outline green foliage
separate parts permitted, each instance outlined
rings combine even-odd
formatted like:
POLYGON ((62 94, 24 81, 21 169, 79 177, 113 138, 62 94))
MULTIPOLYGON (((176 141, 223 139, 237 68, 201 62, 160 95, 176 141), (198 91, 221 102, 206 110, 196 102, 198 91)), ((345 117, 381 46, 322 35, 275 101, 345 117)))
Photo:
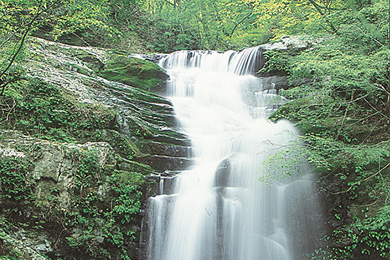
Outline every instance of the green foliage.
POLYGON ((281 95, 294 100, 273 115, 272 119, 287 118, 295 122, 305 132, 315 133, 320 131, 332 136, 337 139, 351 143, 362 142, 365 138, 369 138, 373 131, 384 131, 387 126, 388 100, 389 77, 385 71, 389 60, 387 50, 381 50, 375 54, 369 56, 352 51, 336 38, 325 41, 312 50, 303 52, 299 55, 294 55, 287 58, 288 73, 292 83, 302 81, 302 79, 310 80, 310 84, 301 84, 297 88, 281 91, 281 95))
POLYGON ((98 72, 99 76, 101 76, 109 80, 123 83, 142 89, 146 90, 150 90, 154 88, 164 80, 166 79, 165 75, 160 67, 152 62, 135 58, 131 58, 126 55, 112 54, 112 58, 108 61, 103 69, 98 72))
POLYGON ((23 256, 21 253, 16 250, 6 243, 2 242, 4 241, 8 238, 8 234, 4 231, 2 230, 6 230, 8 229, 10 224, 8 222, 5 218, 0 218, 1 223, 0 237, 0 241, 1 239, 2 243, 0 247, 0 259, 3 260, 17 260, 22 258, 23 256))
POLYGON ((364 248, 362 251, 364 250, 364 254, 374 254, 379 252, 379 257, 381 258, 388 259, 390 256, 390 245, 389 241, 390 235, 390 206, 384 206, 378 210, 378 213, 374 217, 370 217, 361 222, 358 220, 351 226, 357 230, 358 235, 354 241, 355 244, 360 245, 364 248))
MULTIPOLYGON (((321 4, 321 10, 325 12, 317 20, 325 22, 324 26, 330 31, 332 24, 337 32, 330 35, 317 35, 322 41, 308 49, 295 53, 271 51, 265 54, 269 61, 263 72, 273 72, 281 70, 288 75, 291 85, 297 86, 278 93, 291 100, 271 116, 271 120, 288 119, 295 123, 302 133, 301 138, 305 144, 299 152, 302 157, 306 157, 318 174, 320 187, 326 195, 339 203, 333 210, 333 215, 329 215, 327 220, 334 224, 334 231, 326 240, 328 247, 319 248, 313 255, 311 259, 389 259, 389 226, 388 209, 390 170, 389 172, 390 144, 389 125, 390 76, 388 71, 390 62, 388 44, 389 42, 387 16, 389 8, 387 1, 377 1, 357 1, 333 2, 338 8, 326 10, 324 4, 332 1, 314 1, 321 4)), ((276 32, 286 27, 277 27, 272 31, 276 32)), ((290 159, 281 153, 281 159, 290 159)))
MULTIPOLYGON (((388 2, 384 0, 367 1, 317 0, 300 1, 284 0, 245 0, 191 1, 187 0, 175 1, 169 1, 163 0, 153 1, 145 0, 142 7, 159 19, 154 25, 165 25, 161 27, 166 34, 154 39, 163 39, 156 46, 159 50, 164 51, 191 47, 191 44, 181 44, 181 37, 185 35, 186 43, 195 42, 202 49, 215 49, 238 48, 262 44, 271 39, 278 40, 281 36, 298 34, 329 33, 347 36, 343 39, 352 46, 369 50, 385 46, 389 42, 387 34, 388 26, 387 20, 388 2)), ((158 32, 152 33, 158 35, 158 32)))
POLYGON ((154 23, 154 19, 148 16, 140 9, 138 1, 126 0, 105 0, 101 1, 93 0, 83 0, 79 1, 71 0, 25 0, 21 1, 9 0, 0 1, 0 42, 0 46, 7 45, 7 48, 14 49, 11 45, 17 46, 20 39, 19 35, 25 33, 51 40, 55 40, 74 45, 90 45, 117 48, 128 51, 137 52, 143 52, 151 46, 147 43, 152 41, 162 34, 162 32, 150 33, 151 23, 154 23))
POLYGON ((101 154, 101 151, 93 148, 84 149, 64 150, 67 160, 72 160, 75 169, 75 173, 66 191, 70 196, 70 201, 64 202, 62 197, 64 190, 60 190, 57 185, 53 184, 47 197, 47 203, 43 204, 33 196, 36 183, 32 181, 31 173, 33 169, 32 158, 38 159, 41 153, 39 144, 32 147, 22 145, 19 151, 23 151, 26 157, 18 156, 0 158, 0 202, 1 207, 0 226, 0 239, 7 241, 7 247, 0 246, 0 253, 4 254, 3 259, 21 259, 27 257, 13 250, 14 245, 8 234, 21 225, 28 233, 33 229, 46 229, 52 230, 51 234, 66 252, 64 259, 106 259, 110 258, 121 259, 129 259, 133 256, 129 253, 139 239, 139 230, 135 227, 140 221, 139 211, 145 198, 143 192, 146 182, 143 173, 148 170, 146 166, 123 159, 129 164, 128 171, 113 170, 114 166, 110 164, 117 161, 112 158, 113 154, 101 154), (7 234, 3 235, 3 229, 7 234))
MULTIPOLYGON (((134 219, 134 218, 141 208, 141 204, 140 200, 142 195, 142 191, 140 189, 140 185, 144 185, 144 178, 140 173, 135 173, 115 171, 110 180, 115 185, 113 191, 118 194, 117 202, 113 209, 113 216, 119 221, 123 224, 131 223, 134 219)), ((133 235, 133 232, 130 233, 133 235)))
POLYGON ((109 1, 83 0, 79 1, 69 0, 47 0, 43 1, 29 0, 20 1, 6 0, 0 6, 1 20, 0 34, 11 35, 15 31, 22 32, 38 13, 39 19, 32 24, 33 34, 77 45, 90 44, 102 46, 118 46, 123 49, 140 51, 144 49, 165 52, 184 49, 216 49, 239 48, 261 44, 271 39, 278 39, 283 35, 321 33, 328 32, 345 35, 345 41, 352 46, 368 51, 388 45, 387 30, 389 25, 380 21, 386 21, 388 8, 386 0, 366 1, 317 0, 303 1, 281 0, 239 0, 197 1, 181 0, 135 1, 119 0, 109 1))
POLYGON ((0 158, 0 205, 3 210, 10 210, 15 212, 15 213, 30 204, 34 200, 33 191, 33 186, 31 182, 30 184, 28 176, 32 166, 32 162, 25 158, 12 157, 4 158, 0 158))
MULTIPOLYGON (((386 77, 382 72, 383 68, 374 59, 374 57, 351 53, 343 46, 331 41, 325 41, 323 47, 312 51, 308 51, 304 53, 290 62, 296 62, 294 67, 290 70, 290 75, 295 78, 302 77, 308 77, 313 78, 321 84, 325 81, 330 88, 337 94, 351 100, 364 98, 376 106, 377 102, 387 103, 387 92, 388 82, 384 82, 383 88, 378 86, 376 81, 379 75, 386 77)), ((387 57, 383 54, 382 58, 387 57)))
POLYGON ((82 1, 66 0, 46 0, 42 1, 28 0, 20 1, 6 0, 1 2, 0 9, 1 16, 4 26, 0 28, 5 33, 11 33, 14 31, 21 31, 34 20, 34 17, 38 15, 38 19, 32 23, 32 30, 39 34, 45 34, 55 39, 69 35, 77 35, 82 38, 84 34, 90 37, 89 42, 96 41, 95 37, 99 37, 101 41, 105 38, 113 39, 119 32, 113 27, 108 24, 108 18, 109 10, 107 1, 81 0, 82 1))
POLYGON ((177 50, 194 49, 198 48, 198 40, 193 30, 193 26, 183 26, 181 21, 175 17, 169 17, 168 19, 162 18, 153 18, 153 16, 149 19, 152 19, 151 24, 152 28, 148 28, 149 34, 143 34, 143 32, 140 32, 141 36, 150 44, 152 49, 157 52, 161 52, 165 53, 172 52, 177 50))
MULTIPOLYGON (((112 251, 119 248, 125 253, 125 243, 135 242, 138 235, 132 228, 131 223, 135 223, 137 215, 141 207, 142 191, 145 182, 144 177, 140 174, 121 171, 105 172, 103 167, 100 165, 96 151, 92 150, 90 151, 83 151, 78 154, 79 159, 75 185, 73 186, 72 203, 76 211, 71 212, 66 224, 69 227, 82 228, 82 232, 78 232, 66 237, 69 247, 75 250, 75 254, 85 257, 91 257, 95 259, 106 259, 112 255, 112 251), (107 179, 111 186, 103 187, 101 180, 107 179), (107 195, 101 194, 103 192, 107 193, 107 195)), ((122 255, 123 260, 129 257, 122 255)))
MULTIPOLYGON (((311 259, 315 260, 324 259, 336 260, 341 259, 356 259, 356 255, 364 259, 388 259, 390 255, 390 248, 389 237, 390 239, 389 224, 390 220, 389 215, 389 206, 384 206, 378 210, 377 214, 372 217, 369 217, 362 221, 361 219, 356 218, 354 223, 350 226, 345 226, 340 230, 332 232, 334 233, 327 239, 338 241, 335 243, 342 243, 347 245, 340 247, 328 248, 325 250, 318 250, 313 254, 311 259)), ((362 213, 367 212, 367 208, 363 208, 362 213)))
POLYGON ((352 12, 344 12, 344 23, 340 25, 339 32, 343 35, 343 39, 346 44, 352 48, 361 50, 365 53, 369 53, 385 46, 389 43, 388 34, 389 24, 384 22, 388 19, 388 12, 389 6, 388 1, 382 0, 377 0, 370 4, 362 4, 357 9, 352 12))
POLYGON ((266 64, 261 69, 258 73, 269 73, 273 75, 274 74, 285 74, 289 69, 289 63, 288 61, 292 54, 291 52, 283 50, 270 50, 262 52, 266 61, 266 64))
POLYGON ((0 97, 5 108, 2 112, 0 119, 0 125, 4 128, 18 129, 26 133, 32 134, 56 140, 65 141, 72 141, 82 138, 84 132, 97 129, 108 128, 111 126, 115 116, 111 110, 98 105, 81 104, 76 100, 62 92, 59 88, 49 84, 39 79, 33 78, 29 78, 19 82, 12 87, 7 89, 3 97, 0 97))
POLYGON ((254 21, 252 14, 253 9, 250 3, 242 0, 238 1, 225 0, 213 1, 176 1, 173 3, 161 0, 162 1, 145 1, 143 5, 145 9, 155 16, 159 18, 157 23, 166 32, 158 43, 157 47, 163 51, 175 49, 193 48, 196 47, 206 49, 225 49, 237 46, 248 46, 254 43, 264 42, 264 30, 252 27, 249 21, 254 21))

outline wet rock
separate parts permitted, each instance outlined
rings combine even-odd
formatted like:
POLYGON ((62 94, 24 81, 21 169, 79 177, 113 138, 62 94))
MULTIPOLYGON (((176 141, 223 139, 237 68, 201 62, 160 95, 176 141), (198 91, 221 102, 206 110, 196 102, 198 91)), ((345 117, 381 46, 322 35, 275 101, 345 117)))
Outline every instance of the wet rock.
POLYGON ((222 160, 219 164, 216 171, 215 178, 214 186, 217 187, 227 187, 228 185, 230 170, 231 163, 230 162, 229 158, 222 160))
POLYGON ((51 246, 50 239, 46 236, 44 234, 40 234, 28 232, 23 229, 19 229, 18 231, 13 234, 7 234, 3 232, 1 235, 1 250, 13 250, 14 254, 18 255, 19 259, 42 260, 48 259, 40 254, 49 253, 53 250, 51 246))
MULTIPOLYGON (((77 143, 59 143, 26 136, 19 132, 6 130, 0 132, 0 158, 25 158, 31 161, 31 169, 26 176, 28 184, 33 188, 34 205, 21 209, 19 222, 23 224, 24 218, 36 217, 46 221, 47 226, 57 226, 59 230, 41 229, 36 232, 26 229, 25 234, 15 237, 13 233, 0 237, 13 249, 20 250, 22 259, 45 259, 38 254, 42 253, 54 258, 63 258, 70 250, 67 239, 82 242, 83 229, 82 225, 68 226, 61 232, 69 216, 78 212, 80 204, 85 202, 82 197, 93 194, 100 213, 112 210, 109 199, 115 192, 109 179, 116 174, 125 180, 142 183, 143 201, 157 193, 157 182, 169 169, 173 175, 192 164, 188 158, 190 150, 188 138, 177 130, 172 103, 168 100, 158 95, 133 86, 131 81, 114 82, 102 77, 104 69, 113 76, 135 73, 141 81, 152 76, 141 71, 128 68, 118 74, 114 63, 109 64, 113 56, 118 57, 126 64, 139 64, 143 63, 122 54, 114 55, 112 51, 100 48, 78 47, 46 41, 41 39, 31 38, 27 44, 30 55, 23 65, 30 76, 39 78, 59 88, 71 97, 71 102, 97 104, 114 113, 107 128, 87 131, 77 143), (94 151, 99 166, 105 174, 97 176, 92 173, 88 178, 96 178, 96 185, 92 187, 79 186, 76 190, 80 155, 88 152, 94 151), (74 202, 75 195, 81 202, 74 202)), ((101 233, 104 223, 99 224, 95 218, 90 240, 92 244, 104 247, 110 242, 101 233)), ((142 214, 135 213, 129 227, 139 235, 142 214)), ((124 247, 133 256, 138 243, 126 241, 124 247)), ((160 68, 155 76, 161 83, 168 78, 160 68)), ((112 249, 110 257, 117 259, 122 252, 112 249)), ((146 89, 151 89, 152 82, 146 89)), ((0 224, 0 232, 4 228, 0 224)))
POLYGON ((145 54, 132 54, 129 56, 136 58, 142 59, 154 62, 154 63, 158 63, 161 59, 167 56, 169 54, 149 54, 151 55, 145 54))
POLYGON ((164 82, 169 78, 167 74, 158 66, 152 62, 123 55, 114 53, 111 53, 108 61, 106 61, 103 68, 97 72, 99 76, 101 76, 111 81, 119 82, 142 89, 148 90, 152 90, 155 88, 160 88, 164 86, 164 82))
POLYGON ((152 155, 148 156, 136 157, 135 160, 143 164, 149 165, 154 169, 158 171, 162 171, 169 170, 173 171, 178 170, 183 170, 188 168, 192 165, 192 161, 190 159, 177 157, 172 157, 155 155, 152 155))
POLYGON ((191 148, 187 146, 174 145, 166 144, 168 143, 163 143, 152 141, 153 142, 148 142, 143 145, 143 147, 142 152, 146 154, 163 155, 165 156, 178 157, 188 158, 190 155, 191 148))
MULTIPOLYGON (((80 102, 97 103, 116 111, 114 129, 120 133, 121 137, 110 134, 106 137, 117 141, 124 138, 131 139, 131 152, 140 157, 140 146, 145 145, 144 139, 152 140, 153 146, 146 149, 148 154, 183 156, 187 149, 185 147, 190 145, 187 137, 175 129, 176 122, 171 102, 161 96, 145 91, 139 88, 147 88, 158 83, 147 83, 151 86, 143 86, 142 79, 156 79, 161 82, 165 81, 168 77, 161 68, 152 63, 137 59, 126 54, 99 48, 70 46, 65 44, 55 43, 40 39, 32 38, 29 41, 32 55, 42 57, 42 59, 29 60, 25 65, 31 76, 38 76, 48 82, 69 91, 78 98, 80 102), (135 79, 140 84, 137 88, 132 86, 135 79), (88 71, 88 73, 81 73, 80 68, 88 71), (106 79, 117 80, 121 82, 114 82, 106 79), (118 70, 121 64, 124 70, 118 70), (162 145, 153 145, 158 142, 162 145), (97 74, 106 77, 101 78, 97 74)), ((56 181, 56 173, 52 170, 59 163, 53 162, 51 167, 48 162, 39 167, 48 167, 47 177, 56 181)), ((143 59, 152 59, 150 56, 143 59)))

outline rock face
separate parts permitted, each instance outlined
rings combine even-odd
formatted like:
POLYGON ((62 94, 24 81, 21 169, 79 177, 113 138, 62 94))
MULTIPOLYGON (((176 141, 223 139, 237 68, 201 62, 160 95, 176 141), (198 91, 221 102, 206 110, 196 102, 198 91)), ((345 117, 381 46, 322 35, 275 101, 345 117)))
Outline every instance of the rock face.
MULTIPOLYGON (((42 227, 51 222, 49 218, 55 218, 57 214, 49 211, 57 211, 71 214, 79 209, 73 205, 72 199, 75 183, 79 181, 77 176, 80 164, 76 161, 80 159, 79 153, 95 151, 98 164, 102 167, 109 167, 106 165, 115 165, 117 162, 114 156, 115 152, 109 144, 104 142, 91 142, 83 144, 60 144, 38 139, 32 138, 11 130, 3 130, 1 133, 1 148, 2 154, 1 158, 2 162, 11 160, 16 164, 30 164, 30 169, 23 180, 23 184, 33 189, 26 189, 22 195, 26 197, 22 199, 17 199, 23 206, 18 210, 16 218, 20 221, 24 221, 28 220, 32 217, 36 218, 40 225, 30 223, 26 222, 23 228, 11 227, 17 232, 11 233, 4 223, 1 227, 2 229, 0 237, 3 241, 3 250, 7 249, 12 253, 24 259, 47 259, 42 255, 49 255, 55 253, 58 247, 53 241, 54 234, 62 230, 46 230, 42 227), (29 203, 25 203, 30 195, 34 197, 29 203), (22 158, 28 160, 23 162, 14 159, 22 158), (27 205, 30 203, 34 205, 27 205)), ((13 215, 13 209, 8 206, 6 201, 2 196, 2 201, 3 217, 13 215)), ((4 193, 4 187, 1 187, 4 193)))
MULTIPOLYGON (((320 40, 311 39, 303 37, 289 36, 283 36, 279 41, 272 43, 265 44, 260 46, 260 50, 264 53, 268 53, 270 52, 274 54, 295 53, 307 49, 311 48, 320 42, 320 40)), ((282 69, 277 69, 275 68, 271 69, 267 68, 267 63, 264 61, 262 64, 265 64, 265 68, 259 71, 256 75, 261 78, 266 89, 274 88, 278 90, 281 89, 286 89, 290 87, 299 85, 308 81, 305 79, 303 79, 299 82, 289 82, 287 76, 287 72, 282 69)), ((264 57, 266 61, 267 57, 264 57)))
MULTIPOLYGON (((25 66, 32 76, 42 77, 47 81, 63 88, 78 97, 79 102, 86 103, 97 103, 114 110, 116 114, 114 129, 123 136, 129 137, 134 144, 133 149, 133 155, 142 159, 151 155, 164 155, 170 157, 180 157, 184 160, 187 156, 189 143, 187 138, 175 129, 175 119, 171 103, 165 98, 132 86, 118 82, 108 81, 103 77, 112 78, 110 73, 123 75, 117 80, 130 84, 134 79, 132 72, 136 75, 137 80, 144 77, 154 81, 148 85, 159 86, 169 77, 163 71, 154 64, 149 61, 147 69, 141 68, 145 61, 139 61, 129 60, 128 55, 114 53, 108 50, 86 47, 72 47, 39 39, 35 39, 30 41, 33 59, 28 62, 25 66), (156 150, 156 146, 164 147, 165 153, 161 154, 156 150), (121 66, 126 70, 120 71, 121 66), (133 66, 138 68, 130 70, 133 66), (115 65, 115 61, 121 61, 115 65), (99 78, 98 74, 104 76, 99 78), (180 151, 180 155, 175 151, 180 151)), ((105 135, 111 135, 107 131, 105 135)), ((137 83, 142 85, 142 81, 137 83)))
MULTIPOLYGON (((70 46, 31 37, 27 44, 29 55, 20 65, 27 71, 26 81, 17 87, 8 87, 0 102, 4 104, 0 120, 0 254, 15 259, 123 259, 129 257, 134 260, 142 258, 139 246, 143 213, 146 199, 155 194, 160 176, 168 178, 191 165, 189 158, 191 151, 187 137, 178 131, 171 103, 166 99, 149 91, 164 93, 164 81, 169 77, 161 69, 150 61, 157 61, 165 55, 132 56, 128 54, 99 48, 70 46), (35 106, 25 106, 31 103, 35 106)), ((267 89, 285 88, 289 85, 285 75, 262 74, 260 79, 267 89)), ((262 46, 262 50, 288 49, 292 42, 286 38, 280 43, 262 46)), ((217 186, 222 184, 229 168, 227 163, 220 166, 217 186)))
POLYGON ((27 72, 28 82, 36 78, 37 93, 32 100, 23 100, 23 95, 17 96, 18 89, 8 88, 1 101, 10 104, 10 114, 3 113, 0 124, 0 254, 19 259, 105 259, 122 259, 126 256, 138 260, 138 243, 146 199, 154 194, 160 176, 188 167, 192 163, 189 159, 190 148, 188 138, 177 130, 172 104, 166 99, 147 90, 161 89, 168 76, 153 63, 132 58, 127 54, 97 48, 68 46, 31 37, 28 43, 29 55, 22 65, 27 72), (58 92, 63 101, 61 109, 46 106, 44 100, 54 99, 39 87, 43 83, 58 92), (23 114, 25 102, 37 103, 33 111, 23 114), (32 122, 36 117, 51 120, 36 127, 32 122), (26 116, 22 118, 8 118, 11 113, 26 116), (38 113, 47 113, 46 117, 39 117, 38 113), (57 124, 53 115, 61 119, 57 124), (76 112, 80 115, 63 116, 76 112))

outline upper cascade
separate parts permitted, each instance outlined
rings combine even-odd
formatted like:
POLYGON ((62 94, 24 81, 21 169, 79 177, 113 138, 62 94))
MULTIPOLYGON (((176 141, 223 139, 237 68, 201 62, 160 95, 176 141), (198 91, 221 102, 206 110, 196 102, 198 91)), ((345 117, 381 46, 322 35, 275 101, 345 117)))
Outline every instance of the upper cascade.
POLYGON ((177 51, 165 57, 160 60, 160 66, 168 69, 188 67, 196 67, 203 70, 225 72, 229 72, 240 75, 253 75, 264 66, 265 60, 262 53, 262 49, 258 46, 256 47, 247 48, 240 51, 229 51, 225 52, 209 51, 201 51, 197 50, 193 51, 177 51))

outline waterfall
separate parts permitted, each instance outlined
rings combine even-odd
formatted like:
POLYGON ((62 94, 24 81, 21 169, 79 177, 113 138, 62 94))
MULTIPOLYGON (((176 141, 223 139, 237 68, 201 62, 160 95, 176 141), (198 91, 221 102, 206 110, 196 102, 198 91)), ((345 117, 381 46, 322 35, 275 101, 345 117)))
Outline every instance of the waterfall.
POLYGON ((293 154, 295 145, 292 141, 297 134, 292 125, 285 121, 274 123, 267 121, 267 117, 283 100, 277 98, 276 89, 264 89, 259 79, 252 75, 262 66, 263 59, 259 48, 249 48, 239 52, 185 51, 175 52, 161 60, 160 65, 168 70, 170 77, 167 94, 172 101, 181 128, 189 137, 192 143, 194 164, 191 168, 173 177, 162 177, 159 188, 160 194, 149 199, 147 222, 149 237, 146 260, 302 260, 302 254, 309 253, 313 250, 319 230, 319 210, 313 178, 305 162, 295 165, 283 160, 276 160, 278 166, 266 163, 270 157, 288 148, 293 154), (287 168, 290 177, 284 177, 287 168))

